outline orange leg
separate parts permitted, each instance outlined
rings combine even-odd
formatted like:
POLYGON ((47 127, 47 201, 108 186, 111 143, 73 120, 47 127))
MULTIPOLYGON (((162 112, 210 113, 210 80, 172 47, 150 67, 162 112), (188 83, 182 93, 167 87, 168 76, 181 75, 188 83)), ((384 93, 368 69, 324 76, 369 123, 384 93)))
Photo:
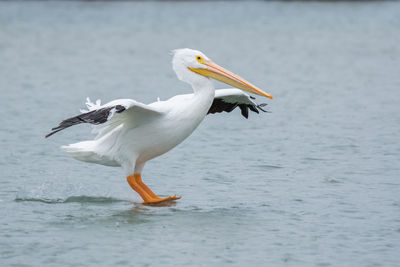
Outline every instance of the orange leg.
POLYGON ((158 197, 148 186, 143 183, 142 179, 140 174, 138 174, 128 175, 127 180, 132 189, 136 191, 142 198, 144 200, 143 204, 161 203, 162 202, 176 200, 181 198, 182 197, 177 197, 176 195, 163 198, 158 197))

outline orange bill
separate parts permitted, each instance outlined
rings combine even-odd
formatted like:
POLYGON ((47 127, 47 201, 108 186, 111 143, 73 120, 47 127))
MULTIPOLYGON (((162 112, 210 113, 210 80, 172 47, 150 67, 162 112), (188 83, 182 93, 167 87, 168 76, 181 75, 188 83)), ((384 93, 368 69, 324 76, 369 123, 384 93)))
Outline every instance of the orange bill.
POLYGON ((231 72, 216 64, 210 60, 204 60, 200 63, 205 64, 206 68, 188 68, 192 71, 204 76, 215 79, 222 82, 237 88, 254 94, 263 96, 268 98, 273 99, 273 96, 265 92, 260 89, 239 76, 231 72))

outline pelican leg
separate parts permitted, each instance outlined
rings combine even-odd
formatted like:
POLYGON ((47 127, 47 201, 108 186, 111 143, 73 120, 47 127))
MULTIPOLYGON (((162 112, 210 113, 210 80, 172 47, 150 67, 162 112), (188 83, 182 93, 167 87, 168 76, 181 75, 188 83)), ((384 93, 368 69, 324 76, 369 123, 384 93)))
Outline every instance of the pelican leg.
POLYGON ((149 196, 147 192, 143 189, 140 186, 136 181, 134 175, 131 175, 127 177, 127 181, 128 183, 131 187, 134 190, 141 196, 144 201, 145 202, 151 200, 151 196, 149 196))
POLYGON ((171 201, 176 200, 182 198, 175 195, 173 196, 169 196, 165 198, 161 198, 159 197, 142 181, 141 174, 134 174, 127 177, 127 180, 132 189, 136 191, 142 198, 144 200, 143 204, 152 204, 159 203, 167 201, 171 201))

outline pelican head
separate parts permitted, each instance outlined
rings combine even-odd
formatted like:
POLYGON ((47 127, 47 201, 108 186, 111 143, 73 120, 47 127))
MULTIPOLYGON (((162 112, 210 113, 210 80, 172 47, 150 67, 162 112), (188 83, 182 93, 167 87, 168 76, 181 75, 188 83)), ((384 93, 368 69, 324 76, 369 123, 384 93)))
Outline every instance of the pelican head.
POLYGON ((272 95, 268 94, 239 76, 223 68, 212 61, 200 51, 186 48, 174 50, 174 54, 172 62, 174 71, 176 72, 178 79, 188 83, 194 86, 203 84, 211 78, 222 82, 242 90, 258 95, 264 96, 273 99, 272 95))

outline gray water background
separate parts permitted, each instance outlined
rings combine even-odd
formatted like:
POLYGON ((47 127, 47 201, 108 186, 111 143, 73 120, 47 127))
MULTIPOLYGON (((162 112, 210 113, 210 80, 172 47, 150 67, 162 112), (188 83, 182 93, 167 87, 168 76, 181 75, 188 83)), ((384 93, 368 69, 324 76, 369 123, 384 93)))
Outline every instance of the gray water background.
POLYGON ((11 2, 0 2, 0 261, 2 266, 156 266, 399 266, 400 246, 400 137, 400 3, 387 1, 367 2, 116 2, 11 2), (117 98, 131 98, 147 103, 191 91, 187 85, 178 81, 171 68, 170 50, 182 47, 198 48, 219 64, 246 78, 274 96, 274 101, 258 98, 258 102, 268 102, 269 114, 251 114, 247 121, 238 112, 208 116, 194 134, 172 151, 146 164, 143 178, 160 195, 177 194, 183 196, 175 205, 160 207, 142 206, 139 198, 127 184, 122 170, 75 161, 59 149, 61 145, 91 138, 89 125, 73 127, 45 140, 44 135, 62 119, 79 113, 87 96, 105 101, 117 98))

